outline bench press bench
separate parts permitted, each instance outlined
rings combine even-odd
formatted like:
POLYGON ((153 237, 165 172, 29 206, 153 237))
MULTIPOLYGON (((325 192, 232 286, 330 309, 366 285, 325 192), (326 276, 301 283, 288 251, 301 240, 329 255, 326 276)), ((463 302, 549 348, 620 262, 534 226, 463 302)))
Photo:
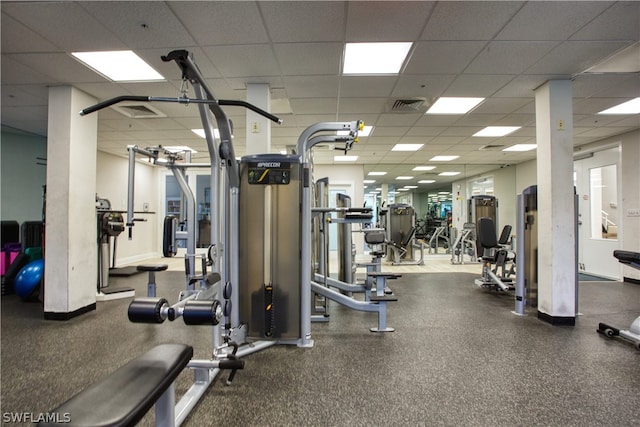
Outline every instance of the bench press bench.
POLYGON ((37 426, 87 426, 100 427, 133 426, 142 419, 152 406, 156 406, 156 426, 175 426, 175 392, 174 381, 193 357, 193 347, 181 344, 161 344, 121 367, 110 375, 85 389, 48 413, 55 414, 69 414, 69 422, 40 422, 37 426))

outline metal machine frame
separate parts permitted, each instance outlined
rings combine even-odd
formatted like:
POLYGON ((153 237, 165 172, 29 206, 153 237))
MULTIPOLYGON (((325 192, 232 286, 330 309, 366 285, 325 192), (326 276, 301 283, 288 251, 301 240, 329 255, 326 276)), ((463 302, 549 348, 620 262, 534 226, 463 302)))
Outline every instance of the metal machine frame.
MULTIPOLYGON (((361 121, 321 123, 308 127, 298 138, 298 150, 301 168, 300 245, 300 337, 296 340, 267 339, 255 341, 248 338, 247 327, 240 321, 239 298, 239 229, 240 173, 232 142, 232 126, 221 106, 240 106, 251 110, 277 123, 282 122, 279 118, 244 101, 216 99, 189 52, 185 50, 176 50, 161 58, 166 62, 176 62, 182 73, 183 87, 181 95, 175 98, 127 95, 110 99, 84 109, 79 115, 86 115, 123 101, 168 102, 198 106, 210 157, 210 164, 180 164, 170 161, 167 165, 173 172, 187 200, 187 256, 186 265, 187 271, 195 272, 195 201, 184 177, 184 169, 188 167, 211 167, 211 247, 209 251, 209 259, 214 271, 210 274, 203 274, 200 281, 187 280, 187 290, 181 293, 178 303, 171 305, 163 298, 146 298, 134 299, 129 308, 129 319, 136 322, 157 323, 182 317, 187 324, 207 324, 212 326, 212 350, 210 359, 192 359, 186 367, 194 371, 194 382, 175 406, 175 419, 167 421, 165 425, 181 425, 221 371, 221 362, 231 361, 278 344, 295 344, 301 347, 311 347, 311 291, 316 292, 358 310, 377 312, 379 316, 378 331, 393 330, 386 326, 386 300, 383 295, 378 303, 352 301, 338 292, 328 289, 312 280, 311 259, 311 229, 310 150, 315 145, 326 141, 343 142, 345 151, 350 149, 363 125, 361 121), (191 83, 196 98, 189 98, 186 88, 191 83), (214 120, 219 133, 219 144, 214 136, 214 120), (348 132, 347 136, 335 136, 337 130, 348 132)), ((136 220, 133 215, 133 195, 136 153, 158 160, 158 150, 129 147, 129 188, 127 218, 130 238, 136 220)), ((239 365, 232 363, 230 382, 239 365)), ((387 275, 379 279, 382 284, 391 276, 387 275)))

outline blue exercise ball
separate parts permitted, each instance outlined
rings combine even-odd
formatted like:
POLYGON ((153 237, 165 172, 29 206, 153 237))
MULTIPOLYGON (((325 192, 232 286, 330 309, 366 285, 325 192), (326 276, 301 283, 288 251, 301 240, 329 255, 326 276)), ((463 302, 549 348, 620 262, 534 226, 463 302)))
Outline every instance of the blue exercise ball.
POLYGON ((20 271, 14 280, 14 288, 17 295, 24 299, 26 299, 33 295, 36 289, 42 280, 44 273, 44 259, 39 259, 29 263, 24 267, 20 271))

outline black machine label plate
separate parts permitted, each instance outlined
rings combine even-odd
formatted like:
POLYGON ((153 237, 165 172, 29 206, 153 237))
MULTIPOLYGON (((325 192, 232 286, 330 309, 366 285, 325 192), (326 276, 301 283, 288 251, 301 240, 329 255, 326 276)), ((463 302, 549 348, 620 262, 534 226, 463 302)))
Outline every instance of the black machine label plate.
POLYGON ((249 184, 262 185, 286 185, 290 183, 291 171, 291 163, 287 162, 271 161, 249 163, 248 168, 248 180, 249 184))

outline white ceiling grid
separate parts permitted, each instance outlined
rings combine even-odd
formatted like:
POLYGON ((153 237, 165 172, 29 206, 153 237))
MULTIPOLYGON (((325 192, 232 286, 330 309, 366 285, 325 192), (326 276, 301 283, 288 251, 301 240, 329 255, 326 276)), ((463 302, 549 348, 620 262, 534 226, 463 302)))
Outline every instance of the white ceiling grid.
MULTIPOLYGON (((362 119, 375 128, 371 136, 362 138, 350 154, 359 155, 358 164, 390 172, 376 182, 391 182, 399 175, 415 175, 417 179, 447 169, 458 170, 465 176, 535 158, 535 152, 511 153, 478 149, 483 146, 535 143, 535 89, 549 79, 573 79, 575 146, 640 128, 640 116, 595 116, 602 110, 640 95, 639 73, 584 75, 583 71, 640 40, 640 2, 591 2, 359 1, 194 1, 120 1, 43 2, 1 1, 2 18, 2 126, 46 136, 48 86, 73 85, 101 100, 124 94, 164 96, 178 96, 181 82, 178 67, 159 58, 175 48, 193 51, 197 63, 219 99, 246 99, 246 83, 268 83, 285 124, 272 126, 272 149, 279 150, 294 143, 306 126, 322 121, 362 119), (340 72, 345 42, 408 41, 415 43, 402 71, 398 76, 341 76, 340 72), (133 49, 169 80, 161 83, 111 83, 70 57, 71 51, 133 49), (467 115, 428 116, 423 112, 439 96, 480 96, 488 99, 467 115), (410 170, 416 165, 428 164, 432 155, 457 154, 461 158, 419 176, 410 170), (522 126, 520 130, 503 138, 478 138, 471 135, 488 125, 522 126), (426 101, 421 110, 409 113, 390 110, 394 100, 416 98, 426 101), (395 143, 425 144, 415 153, 390 151, 395 143)), ((98 146, 103 151, 125 156, 127 145, 189 145, 199 151, 195 159, 208 160, 205 142, 189 130, 201 126, 197 109, 171 104, 154 104, 167 118, 131 119, 110 108, 99 113, 98 146)), ((243 108, 225 109, 234 122, 236 153, 244 153, 246 118, 243 108)), ((337 151, 324 149, 314 154, 315 162, 333 164, 337 151)), ((436 186, 461 176, 450 179, 437 178, 436 186)))

